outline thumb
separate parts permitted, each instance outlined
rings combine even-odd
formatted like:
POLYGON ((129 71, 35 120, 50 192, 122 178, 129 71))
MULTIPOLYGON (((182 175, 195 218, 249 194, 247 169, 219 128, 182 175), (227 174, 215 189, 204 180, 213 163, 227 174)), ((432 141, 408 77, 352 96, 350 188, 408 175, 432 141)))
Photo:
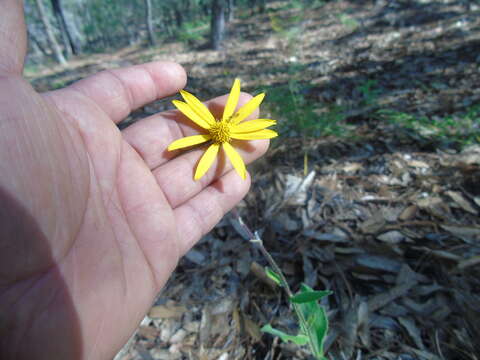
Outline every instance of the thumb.
POLYGON ((0 0, 0 12, 1 16, 0 27, 0 74, 21 74, 26 53, 26 32, 23 9, 23 0, 0 0))

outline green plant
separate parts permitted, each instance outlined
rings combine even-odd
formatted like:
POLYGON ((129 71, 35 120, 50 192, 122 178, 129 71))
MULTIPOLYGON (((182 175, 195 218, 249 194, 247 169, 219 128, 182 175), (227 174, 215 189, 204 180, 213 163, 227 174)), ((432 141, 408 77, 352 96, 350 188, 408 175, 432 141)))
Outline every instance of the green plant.
POLYGON ((291 14, 287 16, 280 16, 269 14, 270 24, 271 28, 277 35, 281 39, 285 40, 286 45, 286 49, 287 54, 292 55, 295 53, 298 53, 298 48, 301 43, 302 42, 298 40, 302 33, 302 27, 301 22, 304 17, 302 14, 291 14))
POLYGON ((457 115, 450 115, 443 117, 436 116, 430 117, 411 114, 395 110, 387 109, 379 110, 377 114, 381 119, 387 121, 394 126, 405 130, 408 134, 421 140, 437 141, 444 144, 462 147, 474 143, 480 143, 480 105, 475 105, 468 109, 465 113, 457 115))
POLYGON ((298 25, 299 22, 303 20, 303 16, 299 14, 279 17, 281 16, 269 14, 270 25, 272 29, 273 30, 277 33, 282 33, 295 26, 298 25))
POLYGON ((176 35, 177 39, 184 43, 188 46, 192 46, 194 44, 205 40, 205 38, 208 32, 208 25, 205 20, 198 20, 184 23, 181 28, 176 31, 176 35))
POLYGON ((51 82, 51 90, 54 90, 63 88, 68 85, 68 81, 64 79, 57 79, 59 80, 55 80, 52 84, 51 82))
POLYGON ((299 332, 295 335, 290 335, 278 329, 273 328, 270 324, 263 326, 261 331, 278 337, 283 341, 287 342, 290 341, 300 346, 308 344, 312 354, 317 360, 327 360, 324 351, 324 344, 328 330, 328 320, 325 308, 317 303, 318 301, 333 293, 327 290, 316 291, 305 284, 301 284, 300 289, 296 294, 293 294, 287 281, 280 268, 269 253, 264 246, 262 241, 257 232, 253 233, 243 221, 234 208, 232 214, 237 223, 250 238, 250 242, 256 245, 271 267, 265 267, 265 273, 270 279, 284 290, 293 309, 297 317, 299 326, 299 332))
POLYGON ((316 291, 309 287, 305 284, 301 284, 300 291, 293 295, 288 288, 288 284, 283 276, 267 268, 266 273, 272 279, 277 279, 276 283, 285 289, 298 320, 300 330, 297 335, 290 335, 278 329, 273 328, 269 323, 262 327, 261 331, 278 337, 285 342, 291 341, 300 346, 308 344, 313 355, 319 360, 326 360, 324 352, 324 344, 328 330, 328 320, 325 308, 318 304, 318 300, 333 293, 330 291, 316 291))
POLYGON ((24 72, 26 76, 35 76, 39 69, 39 66, 36 64, 34 64, 27 62, 24 68, 24 72))
POLYGON ((350 30, 354 30, 358 28, 360 24, 359 23, 357 20, 346 14, 343 13, 338 15, 338 19, 340 20, 341 24, 350 29, 350 30))
POLYGON ((377 81, 372 79, 369 79, 359 86, 358 87, 359 92, 362 94, 362 98, 361 105, 364 106, 370 106, 376 103, 381 91, 377 86, 377 81))
POLYGON ((305 10, 314 8, 322 6, 326 3, 322 0, 291 0, 286 2, 283 6, 278 9, 283 10, 287 10, 291 9, 296 10, 305 10))
POLYGON ((285 136, 301 136, 305 138, 332 135, 341 136, 348 133, 347 128, 343 121, 345 119, 343 106, 334 105, 321 106, 317 103, 307 98, 306 95, 311 89, 311 85, 300 82, 292 78, 286 85, 268 87, 262 89, 267 93, 269 110, 280 120, 278 124, 279 132, 285 136))
POLYGON ((143 53, 138 56, 138 60, 140 63, 144 63, 152 61, 154 57, 154 54, 147 53, 143 53))

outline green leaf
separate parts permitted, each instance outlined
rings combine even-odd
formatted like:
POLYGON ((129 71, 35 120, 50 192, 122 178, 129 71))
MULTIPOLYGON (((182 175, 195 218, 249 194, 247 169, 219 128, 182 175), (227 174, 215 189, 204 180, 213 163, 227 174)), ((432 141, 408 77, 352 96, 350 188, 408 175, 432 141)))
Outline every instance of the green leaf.
POLYGON ((265 270, 266 275, 273 281, 277 284, 277 285, 282 286, 281 279, 279 275, 271 269, 268 267, 266 267, 265 270))
MULTIPOLYGON (((300 303, 296 305, 302 313, 306 321, 307 329, 301 329, 310 335, 311 346, 315 356, 320 359, 324 357, 324 348, 323 350, 324 343, 328 329, 328 320, 325 309, 315 301, 308 302, 300 303)), ((316 293, 313 289, 302 283, 299 295, 300 294, 316 293)))
POLYGON ((261 331, 279 337, 282 341, 286 342, 290 341, 300 346, 308 343, 308 339, 307 335, 299 334, 295 336, 289 335, 277 329, 274 329, 269 323, 261 328, 261 331))
POLYGON ((290 300, 291 302, 300 304, 303 303, 313 302, 319 300, 324 297, 332 294, 332 292, 327 290, 323 290, 325 291, 310 291, 302 292, 291 297, 290 300))

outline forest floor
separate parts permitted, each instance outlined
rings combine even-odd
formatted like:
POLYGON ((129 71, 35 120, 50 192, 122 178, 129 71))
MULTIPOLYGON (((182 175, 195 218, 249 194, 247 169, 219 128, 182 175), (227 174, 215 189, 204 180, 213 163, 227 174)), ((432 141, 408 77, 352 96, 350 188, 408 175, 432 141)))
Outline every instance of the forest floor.
MULTIPOLYGON (((253 180, 252 190, 237 208, 248 227, 259 231, 267 248, 279 264, 294 291, 302 282, 316 289, 330 289, 334 293, 322 300, 331 323, 325 346, 329 359, 430 359, 480 360, 480 219, 480 8, 465 1, 338 1, 307 9, 291 6, 286 1, 270 2, 266 14, 239 13, 229 27, 229 37, 224 51, 208 51, 202 38, 193 38, 187 43, 169 42, 155 48, 135 47, 73 60, 68 68, 53 71, 46 68, 29 76, 39 91, 60 87, 99 70, 154 60, 173 60, 183 64, 189 75, 187 89, 205 99, 227 93, 234 77, 240 77, 247 92, 268 91, 263 112, 279 121, 282 136, 265 156, 250 168, 253 180)), ((263 267, 267 264, 256 247, 243 237, 235 218, 228 216, 182 259, 175 273, 134 336, 116 359, 310 359, 307 348, 283 342, 259 331, 267 323, 293 334, 297 323, 285 297, 264 274, 263 267)), ((170 102, 163 100, 147 106, 133 114, 127 123, 170 107, 170 102)))

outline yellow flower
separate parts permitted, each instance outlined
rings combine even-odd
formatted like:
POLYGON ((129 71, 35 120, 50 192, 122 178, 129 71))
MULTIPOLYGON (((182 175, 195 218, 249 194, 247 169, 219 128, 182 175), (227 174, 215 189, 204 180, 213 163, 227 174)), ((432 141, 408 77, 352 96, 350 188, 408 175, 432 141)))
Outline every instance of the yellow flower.
POLYGON ((265 95, 264 93, 258 95, 253 98, 234 113, 237 106, 240 93, 240 80, 236 78, 231 90, 221 119, 216 119, 206 106, 197 99, 194 95, 182 90, 180 92, 185 102, 174 100, 173 103, 182 113, 199 126, 207 131, 207 133, 182 138, 171 143, 167 149, 170 151, 211 141, 211 143, 199 161, 194 177, 195 181, 199 179, 208 171, 220 149, 221 146, 238 174, 244 179, 246 178, 246 168, 243 159, 230 143, 232 139, 246 140, 263 139, 267 139, 279 136, 276 132, 266 128, 275 124, 276 120, 264 119, 259 119, 241 122, 248 116, 259 106, 265 95))

